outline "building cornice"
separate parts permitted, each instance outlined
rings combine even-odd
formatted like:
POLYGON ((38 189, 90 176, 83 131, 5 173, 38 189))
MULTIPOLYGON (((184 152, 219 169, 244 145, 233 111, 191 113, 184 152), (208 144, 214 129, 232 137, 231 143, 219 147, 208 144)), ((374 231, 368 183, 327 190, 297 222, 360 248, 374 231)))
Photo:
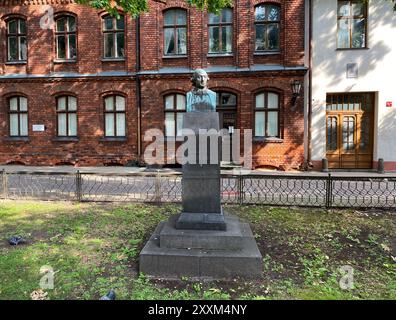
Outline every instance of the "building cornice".
POLYGON ((31 5, 45 5, 64 4, 70 4, 75 3, 74 0, 0 0, 0 6, 7 6, 24 5, 22 6, 31 5))

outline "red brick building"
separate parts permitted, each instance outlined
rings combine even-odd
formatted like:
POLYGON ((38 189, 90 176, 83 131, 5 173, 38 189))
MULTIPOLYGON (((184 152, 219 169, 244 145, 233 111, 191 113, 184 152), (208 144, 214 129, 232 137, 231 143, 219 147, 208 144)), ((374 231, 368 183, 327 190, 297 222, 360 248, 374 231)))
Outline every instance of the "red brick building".
POLYGON ((188 6, 184 0, 169 0, 164 3, 151 1, 149 12, 136 19, 121 14, 120 20, 90 8, 78 5, 68 0, 41 1, 29 0, 0 0, 0 163, 20 163, 28 165, 45 165, 72 164, 77 166, 123 164, 141 159, 147 144, 143 139, 146 129, 155 128, 163 129, 169 142, 177 136, 180 116, 185 106, 184 96, 191 88, 190 76, 195 68, 204 68, 210 76, 209 87, 218 93, 218 107, 222 126, 253 130, 253 166, 270 166, 284 169, 297 168, 304 162, 304 104, 302 96, 293 103, 292 82, 297 80, 303 83, 306 70, 304 66, 304 0, 284 1, 237 0, 232 9, 226 9, 217 17, 188 6))

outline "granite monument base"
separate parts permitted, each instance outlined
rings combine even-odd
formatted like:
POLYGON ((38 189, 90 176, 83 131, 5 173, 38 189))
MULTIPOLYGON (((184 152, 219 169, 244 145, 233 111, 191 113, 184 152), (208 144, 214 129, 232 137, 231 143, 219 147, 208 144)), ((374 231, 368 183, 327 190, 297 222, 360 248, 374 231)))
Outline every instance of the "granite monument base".
POLYGON ((169 220, 160 223, 140 254, 140 271, 149 277, 154 278, 176 279, 184 276, 195 279, 229 279, 237 277, 248 278, 256 278, 262 275, 262 257, 248 223, 241 222, 238 218, 225 214, 226 231, 208 230, 188 230, 176 229, 176 224, 180 215, 172 216, 169 220))

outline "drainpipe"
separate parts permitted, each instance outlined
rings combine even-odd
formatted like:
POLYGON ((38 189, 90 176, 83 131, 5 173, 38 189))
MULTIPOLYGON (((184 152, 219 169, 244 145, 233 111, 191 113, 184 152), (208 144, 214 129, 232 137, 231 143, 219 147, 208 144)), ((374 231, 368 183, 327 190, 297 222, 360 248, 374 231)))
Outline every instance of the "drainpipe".
POLYGON ((311 129, 312 119, 312 37, 313 31, 312 33, 313 11, 312 7, 313 3, 313 0, 309 0, 309 72, 308 70, 309 74, 308 97, 308 146, 307 159, 307 163, 308 165, 311 161, 311 142, 312 138, 311 134, 312 128, 311 129))
POLYGON ((141 84, 140 73, 141 69, 140 52, 140 18, 139 16, 135 18, 136 28, 136 94, 137 116, 137 145, 139 161, 142 153, 141 150, 141 84))

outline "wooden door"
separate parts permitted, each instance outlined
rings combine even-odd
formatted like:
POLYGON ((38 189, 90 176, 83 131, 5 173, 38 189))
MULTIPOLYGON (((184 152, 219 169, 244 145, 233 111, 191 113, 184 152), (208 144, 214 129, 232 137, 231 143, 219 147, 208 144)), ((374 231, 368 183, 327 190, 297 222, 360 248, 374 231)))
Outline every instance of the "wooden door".
POLYGON ((326 123, 327 136, 326 143, 326 154, 329 164, 329 168, 354 169, 371 169, 373 158, 373 126, 374 104, 374 94, 370 93, 355 93, 351 94, 327 94, 327 100, 326 123))

